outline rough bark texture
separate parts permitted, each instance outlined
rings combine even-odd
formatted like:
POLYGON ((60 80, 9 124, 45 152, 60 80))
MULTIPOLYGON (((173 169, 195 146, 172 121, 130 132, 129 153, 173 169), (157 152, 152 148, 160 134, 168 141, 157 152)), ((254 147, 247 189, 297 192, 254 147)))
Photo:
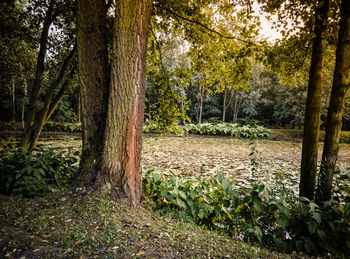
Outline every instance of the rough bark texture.
POLYGON ((107 9, 106 4, 104 0, 77 0, 77 13, 78 33, 77 38, 81 101, 82 109, 82 118, 83 130, 82 134, 83 142, 81 161, 81 173, 78 180, 79 184, 83 186, 87 186, 94 183, 97 175, 100 169, 100 159, 103 149, 103 140, 107 111, 107 105, 109 84, 110 72, 108 61, 108 50, 106 33, 107 23, 106 17, 107 9))
POLYGON ((343 0, 341 7, 341 18, 336 55, 336 62, 333 80, 333 84, 327 118, 325 140, 323 152, 317 192, 316 195, 316 200, 319 202, 330 200, 331 196, 333 178, 333 174, 336 166, 339 148, 339 142, 341 133, 343 112, 344 109, 345 97, 350 85, 350 1, 346 0, 343 0))
POLYGON ((317 4, 315 15, 316 19, 314 29, 315 37, 313 40, 313 44, 311 64, 309 75, 308 91, 304 125, 304 129, 302 151, 300 185, 299 195, 310 199, 314 199, 314 195, 316 183, 317 163, 317 156, 320 125, 320 116, 323 81, 324 54, 326 45, 326 32, 329 9, 330 1, 328 0, 319 0, 317 4))
POLYGON ((127 196, 130 201, 137 203, 141 201, 142 194, 141 171, 142 130, 144 110, 146 54, 151 11, 151 0, 120 0, 115 3, 116 15, 113 42, 113 55, 111 71, 111 80, 109 92, 107 119, 105 130, 104 148, 102 155, 102 171, 98 176, 97 183, 107 190, 127 196))

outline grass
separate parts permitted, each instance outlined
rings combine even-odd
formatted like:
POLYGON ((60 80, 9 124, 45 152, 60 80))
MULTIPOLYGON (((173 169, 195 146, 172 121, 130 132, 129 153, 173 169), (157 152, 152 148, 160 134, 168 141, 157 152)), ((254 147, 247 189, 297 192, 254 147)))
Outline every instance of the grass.
POLYGON ((70 192, 58 194, 48 197, 33 199, 0 196, 0 257, 17 258, 41 258, 64 257, 76 258, 80 257, 103 258, 230 258, 291 258, 297 256, 283 255, 269 251, 257 245, 249 244, 198 226, 192 223, 187 223, 174 219, 159 216, 148 209, 146 203, 141 206, 131 206, 124 201, 112 202, 99 195, 80 190, 75 190, 70 192))

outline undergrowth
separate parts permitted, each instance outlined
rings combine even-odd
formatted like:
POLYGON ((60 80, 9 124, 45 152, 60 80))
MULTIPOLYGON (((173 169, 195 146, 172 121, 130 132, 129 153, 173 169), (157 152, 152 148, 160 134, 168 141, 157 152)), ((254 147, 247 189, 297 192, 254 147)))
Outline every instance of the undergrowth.
POLYGON ((32 153, 10 145, 0 151, 0 193, 7 195, 16 195, 28 197, 42 196, 49 193, 53 193, 61 191, 67 187, 78 173, 78 159, 73 155, 71 151, 65 152, 66 151, 57 152, 52 148, 46 150, 42 149, 35 149, 32 153))
POLYGON ((163 215, 167 214, 192 220, 201 225, 205 225, 211 229, 217 229, 248 241, 254 241, 259 242, 272 249, 283 252, 303 252, 314 255, 329 253, 336 254, 340 256, 349 256, 350 244, 348 237, 350 233, 350 197, 340 200, 338 197, 320 206, 305 198, 291 197, 280 194, 277 198, 273 187, 266 187, 260 184, 254 184, 249 194, 240 194, 234 187, 234 183, 225 178, 223 174, 219 174, 215 177, 184 177, 178 176, 166 177, 157 169, 151 169, 145 172, 143 180, 144 191, 150 201, 151 206, 159 213, 163 215))
POLYGON ((245 138, 250 138, 252 137, 262 139, 271 139, 271 135, 270 131, 266 128, 262 126, 252 125, 247 125, 241 126, 237 123, 222 123, 218 124, 208 123, 204 123, 200 124, 186 124, 186 132, 193 134, 208 135, 216 135, 229 136, 245 138))

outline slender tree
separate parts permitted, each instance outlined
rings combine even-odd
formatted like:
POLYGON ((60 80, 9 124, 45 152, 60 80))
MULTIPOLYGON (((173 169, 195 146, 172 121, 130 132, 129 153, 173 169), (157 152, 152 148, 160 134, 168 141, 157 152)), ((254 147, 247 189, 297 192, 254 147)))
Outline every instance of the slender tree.
POLYGON ((335 69, 333 79, 333 83, 328 111, 326 126, 325 142, 323 151, 316 198, 318 202, 326 201, 331 198, 331 194, 333 178, 333 174, 336 166, 339 148, 339 143, 341 132, 344 107, 346 94, 350 86, 350 1, 343 0, 341 6, 341 18, 337 45, 335 69))
POLYGON ((309 74, 308 92, 305 116, 302 149, 301 172, 299 190, 299 195, 310 199, 314 199, 314 195, 316 183, 317 163, 318 145, 320 126, 320 117, 323 80, 324 54, 326 47, 326 32, 328 20, 330 1, 328 0, 318 0, 315 12, 315 19, 314 32, 315 36, 313 40, 311 64, 309 74))

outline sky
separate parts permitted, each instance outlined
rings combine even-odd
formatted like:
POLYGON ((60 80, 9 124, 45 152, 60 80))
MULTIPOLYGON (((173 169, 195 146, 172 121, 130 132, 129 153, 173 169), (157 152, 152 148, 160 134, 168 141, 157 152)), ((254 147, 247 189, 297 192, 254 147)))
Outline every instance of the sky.
POLYGON ((273 21, 277 21, 277 17, 276 15, 272 15, 271 18, 271 20, 266 19, 262 11, 261 10, 260 5, 254 1, 252 8, 256 14, 257 16, 258 14, 261 24, 261 29, 259 32, 260 35, 265 38, 270 42, 272 43, 276 41, 276 39, 280 39, 282 38, 282 34, 276 30, 274 29, 272 29, 272 23, 273 21))

